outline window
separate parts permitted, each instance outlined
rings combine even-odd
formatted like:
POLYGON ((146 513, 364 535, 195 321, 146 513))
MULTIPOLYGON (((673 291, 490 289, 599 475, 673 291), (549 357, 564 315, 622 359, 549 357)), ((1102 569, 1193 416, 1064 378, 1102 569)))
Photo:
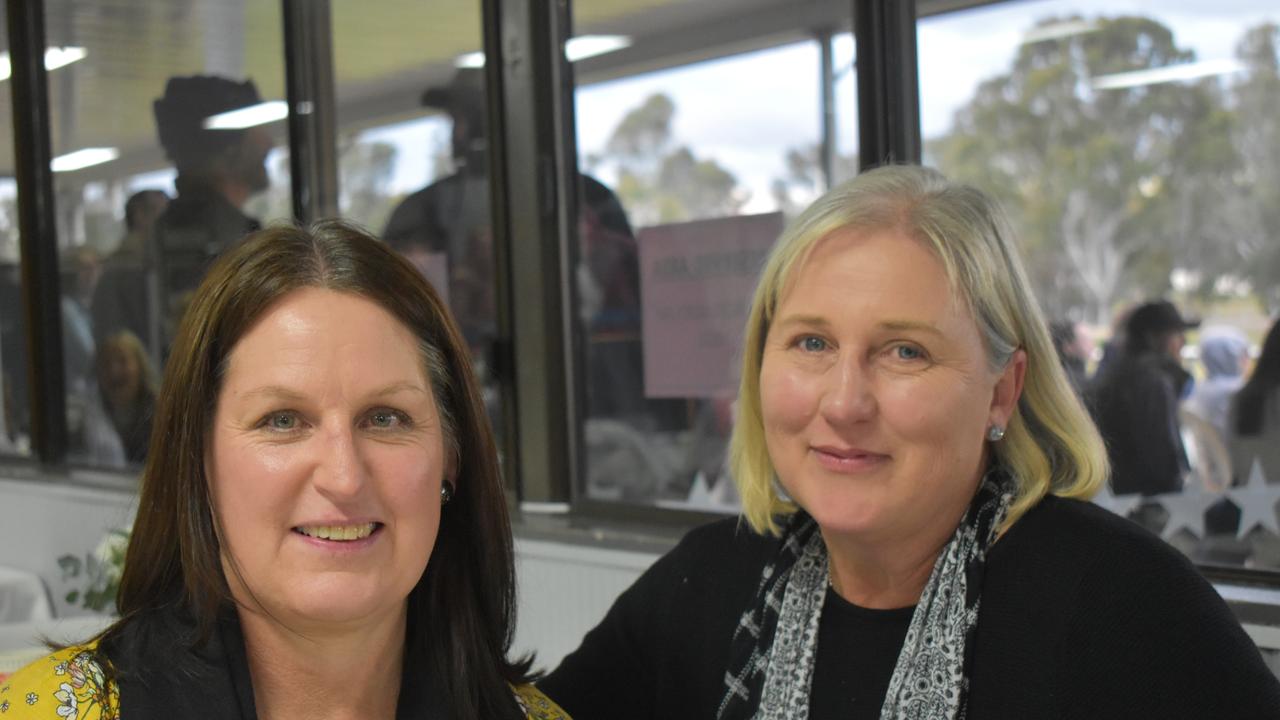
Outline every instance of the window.
MULTIPOLYGON (((998 195, 1012 216, 1033 283, 1049 319, 1081 327, 1066 333, 1083 374, 1116 357, 1115 333, 1134 304, 1165 297, 1201 324, 1187 331, 1179 362, 1189 377, 1168 370, 1169 388, 1176 388, 1165 423, 1181 468, 1172 487, 1137 486, 1115 447, 1126 445, 1109 426, 1109 405, 1094 398, 1095 415, 1112 443, 1116 467, 1112 490, 1097 501, 1146 525, 1201 564, 1280 569, 1280 469, 1270 470, 1266 448, 1234 431, 1228 410, 1231 396, 1249 374, 1251 361, 1280 308, 1280 218, 1274 201, 1280 170, 1270 149, 1280 138, 1280 84, 1277 80, 1280 11, 1260 5, 1187 2, 1157 7, 1145 2, 1011 2, 929 18, 919 22, 922 121, 927 163, 998 195)), ((1144 427, 1140 435, 1160 435, 1161 427, 1144 427)), ((1147 451, 1143 462, 1154 465, 1158 452, 1147 451)), ((1104 389, 1113 380, 1093 380, 1104 389)))
POLYGON ((502 429, 500 393, 492 359, 498 337, 493 237, 489 195, 487 121, 479 3, 440 8, 437 4, 338 4, 333 7, 336 98, 342 123, 338 140, 341 214, 364 225, 412 262, 426 277, 449 306, 471 348, 474 367, 481 383, 493 428, 502 429))
MULTIPOLYGON (((770 44, 753 37, 756 48, 741 53, 698 48, 705 57, 681 63, 667 58, 671 42, 626 34, 629 23, 615 18, 578 26, 578 37, 612 37, 625 47, 612 66, 608 55, 580 64, 575 98, 580 168, 584 175, 576 276, 578 301, 574 314, 584 337, 579 389, 584 396, 584 472, 577 489, 579 499, 656 507, 733 512, 739 500, 724 463, 737 384, 740 338, 756 276, 787 215, 797 212, 826 188, 821 153, 820 43, 812 39, 770 44), (627 61, 640 66, 669 65, 655 72, 627 73, 627 61)), ((852 111, 851 36, 836 40, 837 88, 841 121, 852 111)), ((842 131, 836 167, 856 166, 856 144, 842 131)))
POLYGON ((88 11, 82 6, 50 2, 46 8, 47 56, 63 63, 48 73, 61 282, 69 461, 109 468, 137 467, 144 460, 159 372, 185 302, 215 255, 264 222, 290 217, 291 209, 286 143, 281 4, 265 0, 230 3, 202 0, 198 2, 109 5, 88 11))

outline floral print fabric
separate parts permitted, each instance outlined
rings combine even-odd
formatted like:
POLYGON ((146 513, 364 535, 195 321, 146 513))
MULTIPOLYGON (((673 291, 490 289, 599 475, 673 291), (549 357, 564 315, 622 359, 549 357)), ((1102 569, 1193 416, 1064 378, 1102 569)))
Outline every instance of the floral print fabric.
POLYGON ((25 667, 0 684, 0 719, 20 718, 24 720, 40 718, 71 720, 119 720, 119 701, 118 692, 114 685, 107 682, 103 669, 96 659, 91 646, 77 646, 58 651, 25 667))
MULTIPOLYGON (((106 674, 96 659, 93 645, 65 648, 25 667, 5 680, 0 680, 0 720, 120 720, 119 695, 117 687, 106 680, 106 674)), ((534 687, 527 685, 513 688, 514 696, 529 720, 570 720, 570 716, 534 687)))

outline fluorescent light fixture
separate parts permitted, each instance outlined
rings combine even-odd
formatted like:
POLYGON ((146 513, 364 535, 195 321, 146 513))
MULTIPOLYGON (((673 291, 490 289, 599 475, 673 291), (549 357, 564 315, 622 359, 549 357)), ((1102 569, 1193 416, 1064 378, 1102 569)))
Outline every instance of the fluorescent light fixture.
POLYGON ((565 50, 566 58, 571 62, 609 53, 629 47, 632 43, 631 37, 616 35, 584 35, 567 40, 565 50))
POLYGON ((480 68, 484 67, 485 61, 484 53, 478 51, 463 54, 458 56, 454 62, 454 66, 458 68, 480 68))
MULTIPOLYGON (((74 46, 48 47, 45 52, 45 64, 46 70, 52 70, 60 68, 82 59, 87 56, 86 48, 74 46)), ((9 79, 12 71, 9 51, 0 52, 0 82, 9 79)))
POLYGON ((1129 88, 1160 83, 1183 81, 1243 71, 1246 67, 1237 60, 1221 59, 1172 65, 1163 67, 1092 77, 1091 84, 1094 89, 1100 90, 1129 88))
POLYGON ((288 117, 288 102, 281 100, 264 102, 211 116, 204 120, 203 127, 207 129, 242 129, 280 120, 288 117))
POLYGON ((1054 40, 1092 32, 1098 29, 1096 23, 1078 20, 1072 20, 1046 24, 1028 29, 1023 35, 1021 44, 1032 44, 1049 40, 1054 40))
POLYGON ((94 148, 86 148, 53 158, 50 165, 53 172, 69 172, 104 163, 116 159, 119 155, 117 148, 96 147, 94 148))
MULTIPOLYGON (((570 62, 574 62, 626 48, 632 44, 632 40, 629 36, 615 35, 584 35, 569 39, 565 45, 565 56, 570 62)), ((454 66, 460 68, 482 68, 485 63, 484 53, 480 52, 471 52, 459 56, 455 59, 454 66)))

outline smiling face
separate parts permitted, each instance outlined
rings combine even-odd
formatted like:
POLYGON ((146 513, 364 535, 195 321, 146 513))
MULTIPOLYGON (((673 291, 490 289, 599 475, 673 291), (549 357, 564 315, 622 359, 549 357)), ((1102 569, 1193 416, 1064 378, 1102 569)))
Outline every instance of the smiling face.
POLYGON ((288 627, 353 626, 382 621, 404 612, 407 596, 424 572, 437 535, 441 509, 440 490, 447 464, 440 420, 416 337, 392 315, 366 298, 311 287, 291 293, 275 304, 233 347, 217 403, 206 465, 216 516, 221 520, 222 567, 237 601, 253 609, 255 601, 288 627))
POLYGON ((925 542, 940 546, 955 528, 975 491, 985 465, 985 433, 991 424, 1006 425, 1015 405, 1026 357, 1019 350, 1002 373, 992 372, 977 325, 963 301, 953 293, 943 265, 925 245, 897 231, 864 232, 843 229, 820 241, 795 270, 781 297, 765 342, 760 379, 761 408, 769 456, 786 493, 817 520, 825 535, 836 534, 863 543, 899 545, 925 542))

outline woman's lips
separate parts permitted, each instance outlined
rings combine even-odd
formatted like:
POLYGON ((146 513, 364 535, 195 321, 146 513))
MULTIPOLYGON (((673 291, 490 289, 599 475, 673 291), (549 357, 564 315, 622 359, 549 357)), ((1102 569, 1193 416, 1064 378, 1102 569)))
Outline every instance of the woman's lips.
POLYGON ((878 468, 890 460, 890 456, 857 448, 845 448, 830 446, 813 446, 811 451, 822 467, 835 472, 848 473, 861 472, 878 468))

